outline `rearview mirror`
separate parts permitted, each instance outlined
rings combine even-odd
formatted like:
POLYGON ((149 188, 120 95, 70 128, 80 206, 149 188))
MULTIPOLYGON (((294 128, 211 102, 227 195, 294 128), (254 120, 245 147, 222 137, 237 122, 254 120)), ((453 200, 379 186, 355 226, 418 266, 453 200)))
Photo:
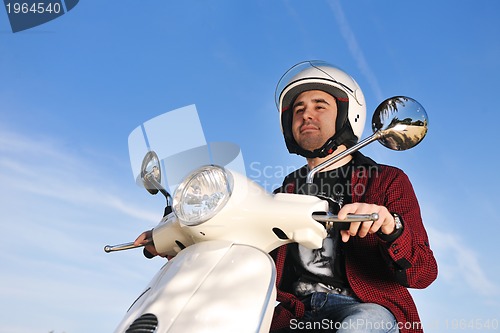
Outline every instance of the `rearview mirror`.
POLYGON ((143 160, 141 168, 141 178, 144 186, 148 192, 154 195, 158 193, 161 188, 161 169, 159 159, 157 155, 154 151, 148 151, 143 160))
POLYGON ((374 133, 380 133, 380 137, 377 140, 384 146, 394 150, 404 150, 412 148, 422 141, 427 132, 428 126, 428 120, 426 112, 422 105, 412 98, 401 96, 396 96, 388 99, 381 103, 376 109, 372 118, 372 129, 374 133))

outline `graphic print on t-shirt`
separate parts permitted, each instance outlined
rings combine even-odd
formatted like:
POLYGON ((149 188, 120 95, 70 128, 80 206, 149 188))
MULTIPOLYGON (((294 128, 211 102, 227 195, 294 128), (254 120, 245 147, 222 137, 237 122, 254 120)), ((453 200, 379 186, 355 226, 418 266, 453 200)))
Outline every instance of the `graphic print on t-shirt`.
MULTIPOLYGON (((299 259, 302 266, 309 273, 308 275, 317 277, 314 280, 321 281, 328 281, 334 278, 335 257, 337 257, 339 233, 334 231, 329 233, 327 237, 323 241, 322 247, 318 249, 309 249, 299 244, 298 249, 299 259)), ((302 279, 295 284, 295 295, 306 295, 315 291, 323 291, 328 287, 323 283, 314 281, 309 281, 302 279)), ((331 200, 338 205, 335 214, 342 207, 344 199, 339 195, 332 195, 331 200)))
MULTIPOLYGON (((335 235, 330 234, 323 242, 323 246, 321 248, 312 250, 298 244, 299 258, 304 269, 321 280, 321 277, 333 278, 334 274, 334 267, 336 255, 338 238, 340 238, 335 235)), ((296 283, 295 288, 295 295, 306 295, 316 291, 324 291, 326 288, 324 284, 316 282, 311 282, 302 280, 296 283)))
MULTIPOLYGON (((293 293, 298 296, 304 296, 316 292, 327 292, 335 288, 345 288, 348 284, 346 277, 342 243, 340 241, 340 230, 347 225, 335 223, 328 235, 324 240, 321 248, 312 250, 298 244, 292 248, 291 253, 294 262, 297 279, 293 284, 293 293)), ((350 191, 351 187, 351 177, 353 169, 353 163, 344 165, 340 168, 321 173, 314 179, 314 183, 318 192, 316 196, 329 202, 329 209, 331 214, 337 214, 344 204, 352 203, 350 191)))
POLYGON ((330 277, 333 276, 333 267, 335 255, 335 242, 330 235, 324 239, 322 248, 312 250, 300 245, 299 246, 299 253, 302 264, 305 269, 309 272, 315 275, 328 276, 330 277))

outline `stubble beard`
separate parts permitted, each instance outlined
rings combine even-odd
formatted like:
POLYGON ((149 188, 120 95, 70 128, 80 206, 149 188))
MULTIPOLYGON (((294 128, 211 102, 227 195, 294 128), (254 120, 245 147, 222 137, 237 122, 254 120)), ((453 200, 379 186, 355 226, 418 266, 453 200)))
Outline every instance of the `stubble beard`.
POLYGON ((311 151, 315 151, 314 150, 319 148, 323 145, 326 140, 324 140, 321 136, 317 135, 305 135, 297 142, 301 148, 311 151))

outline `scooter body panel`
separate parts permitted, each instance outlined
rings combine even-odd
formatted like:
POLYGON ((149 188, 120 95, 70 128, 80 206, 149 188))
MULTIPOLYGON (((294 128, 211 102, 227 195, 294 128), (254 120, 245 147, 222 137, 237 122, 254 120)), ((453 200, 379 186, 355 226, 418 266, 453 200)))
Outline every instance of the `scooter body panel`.
POLYGON ((268 332, 276 300, 275 277, 275 267, 272 258, 265 252, 247 245, 240 245, 225 241, 209 241, 193 245, 183 250, 159 271, 139 298, 135 301, 114 333, 134 332, 134 322, 138 323, 146 317, 156 322, 154 330, 149 331, 154 333, 178 332, 268 332))

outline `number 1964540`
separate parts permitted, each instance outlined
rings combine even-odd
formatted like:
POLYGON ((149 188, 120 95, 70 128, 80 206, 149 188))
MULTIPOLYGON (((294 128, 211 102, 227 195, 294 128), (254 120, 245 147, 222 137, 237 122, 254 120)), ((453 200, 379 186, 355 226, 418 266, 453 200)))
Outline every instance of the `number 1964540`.
POLYGON ((27 3, 13 2, 6 3, 6 7, 8 14, 14 13, 15 14, 44 14, 42 13, 56 14, 60 13, 62 10, 60 2, 47 2, 49 3, 41 2, 36 2, 31 4, 27 3))

